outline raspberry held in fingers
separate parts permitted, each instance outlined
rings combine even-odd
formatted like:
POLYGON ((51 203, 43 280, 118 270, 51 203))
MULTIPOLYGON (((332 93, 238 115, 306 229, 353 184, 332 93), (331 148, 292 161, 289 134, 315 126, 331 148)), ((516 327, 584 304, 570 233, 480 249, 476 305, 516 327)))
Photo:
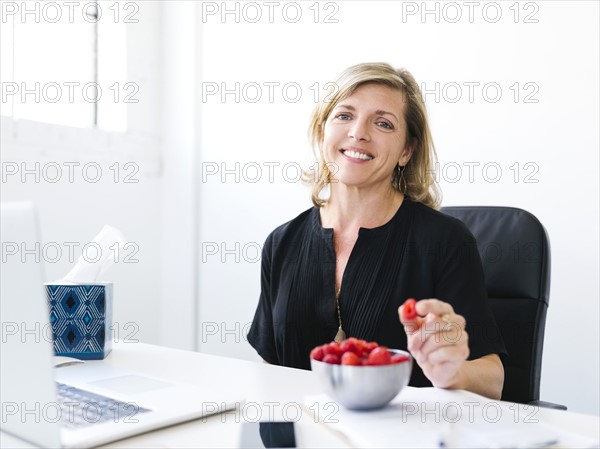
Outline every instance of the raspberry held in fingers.
POLYGON ((416 300, 412 298, 409 298, 404 304, 402 310, 402 316, 404 320, 412 320, 416 318, 417 317, 416 306, 416 300))

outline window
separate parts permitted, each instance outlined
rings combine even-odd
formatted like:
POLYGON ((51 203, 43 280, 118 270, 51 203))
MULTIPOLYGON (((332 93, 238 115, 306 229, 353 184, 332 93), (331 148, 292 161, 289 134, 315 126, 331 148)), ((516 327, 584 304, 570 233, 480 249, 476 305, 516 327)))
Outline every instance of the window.
POLYGON ((137 85, 127 81, 127 23, 135 23, 135 16, 138 6, 132 2, 101 2, 91 1, 81 2, 3 1, 1 8, 1 54, 2 106, 1 115, 13 118, 82 128, 95 127, 108 131, 127 131, 127 105, 136 101, 137 85))

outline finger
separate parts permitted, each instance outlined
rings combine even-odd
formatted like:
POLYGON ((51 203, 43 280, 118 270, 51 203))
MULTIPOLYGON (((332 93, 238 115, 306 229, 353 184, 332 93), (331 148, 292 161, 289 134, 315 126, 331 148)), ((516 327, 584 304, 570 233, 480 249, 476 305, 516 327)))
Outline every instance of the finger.
POLYGON ((446 328, 437 332, 429 334, 426 339, 419 348, 424 358, 429 359, 430 354, 443 347, 460 346, 466 346, 468 349, 468 343, 469 337, 466 331, 455 324, 452 329, 446 328))
POLYGON ((434 365, 427 365, 428 371, 426 375, 434 387, 443 388, 447 388, 456 383, 456 374, 459 372, 460 368, 464 361, 457 362, 446 362, 434 365))
POLYGON ((428 336, 437 332, 441 327, 439 320, 435 315, 428 315, 427 317, 418 319, 407 323, 403 326, 407 335, 407 349, 413 354, 419 351, 421 351, 423 346, 428 339, 428 336))
POLYGON ((425 340, 421 338, 420 325, 419 321, 425 321, 421 318, 408 323, 404 324, 404 329, 407 336, 407 350, 412 353, 419 351, 425 340))
MULTIPOLYGON (((429 349, 424 349, 424 345, 428 342, 444 340, 447 343, 454 343, 458 341, 465 328, 466 320, 462 316, 454 314, 447 314, 440 316, 430 313, 424 318, 418 318, 411 320, 404 319, 404 328, 407 335, 407 348, 411 353, 415 351, 423 350, 427 353, 433 349, 433 343, 429 343, 429 349)), ((405 316, 402 307, 399 310, 400 317, 405 316)), ((442 345, 446 343, 442 342, 442 345)))
POLYGON ((440 300, 436 299, 424 299, 417 302, 416 307, 417 313, 421 316, 425 316, 430 313, 440 316, 447 314, 453 314, 454 310, 450 304, 440 300))
POLYGON ((442 321, 444 327, 448 329, 455 328, 466 329, 466 319, 462 315, 456 314, 445 314, 440 317, 441 323, 442 321))
POLYGON ((466 325, 466 320, 463 316, 455 314, 447 314, 440 316, 433 314, 428 314, 423 320, 418 331, 421 333, 421 339, 426 340, 437 333, 443 333, 446 339, 456 340, 457 339, 456 335, 465 331, 466 325))
POLYGON ((424 368, 426 363, 427 363, 427 358, 419 351, 410 351, 410 347, 409 350, 415 362, 422 368, 424 368))
POLYGON ((434 365, 439 365, 445 363, 459 363, 465 361, 468 357, 470 352, 467 344, 460 344, 462 345, 443 346, 438 348, 427 355, 426 359, 429 364, 434 365))
POLYGON ((418 331, 410 335, 407 332, 407 349, 410 353, 414 355, 421 352, 421 349, 425 341, 418 337, 420 333, 418 331))

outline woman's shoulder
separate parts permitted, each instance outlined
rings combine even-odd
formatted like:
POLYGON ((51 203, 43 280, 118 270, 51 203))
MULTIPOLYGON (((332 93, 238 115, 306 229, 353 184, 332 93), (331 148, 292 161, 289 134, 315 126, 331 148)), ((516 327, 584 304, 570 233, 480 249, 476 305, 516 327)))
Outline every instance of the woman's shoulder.
POLYGON ((465 241, 470 241, 475 239, 464 223, 456 218, 418 202, 411 202, 413 213, 413 228, 427 236, 445 240, 449 239, 454 240, 459 239, 465 241))
POLYGON ((266 240, 266 244, 272 247, 276 247, 284 242, 291 241, 297 241, 303 238, 304 235, 314 229, 318 221, 315 214, 318 214, 318 210, 313 207, 304 211, 294 218, 278 226, 272 231, 271 231, 266 240))

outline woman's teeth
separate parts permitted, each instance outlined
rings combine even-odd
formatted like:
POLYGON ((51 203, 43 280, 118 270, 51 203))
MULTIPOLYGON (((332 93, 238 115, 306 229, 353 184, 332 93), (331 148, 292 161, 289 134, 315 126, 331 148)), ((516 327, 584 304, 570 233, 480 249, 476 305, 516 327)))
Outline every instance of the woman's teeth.
POLYGON ((356 159, 367 160, 371 160, 374 158, 366 154, 354 151, 348 150, 344 150, 344 154, 349 157, 356 159))

